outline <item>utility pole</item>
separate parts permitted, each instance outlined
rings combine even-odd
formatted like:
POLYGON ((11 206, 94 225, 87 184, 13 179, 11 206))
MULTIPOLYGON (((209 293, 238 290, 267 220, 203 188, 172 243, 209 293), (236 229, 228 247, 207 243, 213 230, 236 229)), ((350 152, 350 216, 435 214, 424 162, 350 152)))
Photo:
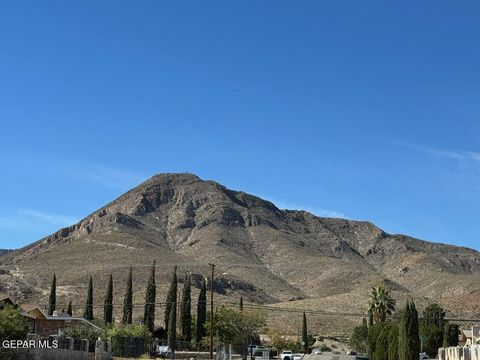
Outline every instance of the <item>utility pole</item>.
POLYGON ((210 359, 213 359, 213 340, 214 320, 214 316, 213 309, 214 311, 213 294, 213 288, 214 274, 215 264, 211 263, 207 264, 211 267, 211 271, 210 292, 210 335, 209 333, 210 339, 210 359))

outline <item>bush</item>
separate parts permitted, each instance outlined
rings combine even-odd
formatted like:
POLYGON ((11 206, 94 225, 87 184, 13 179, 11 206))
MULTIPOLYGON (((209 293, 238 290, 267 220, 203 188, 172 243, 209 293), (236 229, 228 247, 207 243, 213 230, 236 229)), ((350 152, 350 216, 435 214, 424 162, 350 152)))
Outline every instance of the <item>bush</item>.
POLYGON ((352 334, 349 339, 349 346, 358 353, 366 353, 366 343, 368 331, 368 329, 367 325, 363 324, 362 325, 354 327, 352 334))
POLYGON ((95 352, 95 344, 97 340, 100 335, 100 332, 90 326, 86 324, 71 324, 66 327, 64 332, 65 336, 72 337, 74 340, 79 341, 85 339, 89 340, 89 352, 95 352))
POLYGON ((444 327, 443 344, 444 348, 452 346, 457 346, 458 344, 458 337, 459 333, 458 326, 459 325, 455 324, 446 323, 444 327))
POLYGON ((136 357, 142 355, 149 346, 151 345, 152 341, 151 333, 147 327, 140 325, 135 325, 131 324, 125 326, 106 329, 105 336, 112 342, 112 352, 114 356, 121 356, 136 357))
POLYGON ((442 347, 443 343, 443 330, 439 327, 433 324, 424 325, 420 326, 420 335, 423 340, 423 351, 425 352, 432 358, 436 356, 438 352, 438 348, 442 347))

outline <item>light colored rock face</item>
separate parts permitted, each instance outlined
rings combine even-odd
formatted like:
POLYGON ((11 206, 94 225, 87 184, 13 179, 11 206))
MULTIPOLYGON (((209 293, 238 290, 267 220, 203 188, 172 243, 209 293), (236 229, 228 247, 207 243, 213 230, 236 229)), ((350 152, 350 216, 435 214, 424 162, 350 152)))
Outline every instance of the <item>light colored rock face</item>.
MULTIPOLYGON (((82 307, 89 275, 94 275, 95 301, 102 302, 109 273, 114 275, 115 303, 122 303, 128 267, 134 266, 135 301, 142 303, 149 265, 157 258, 159 298, 163 301, 171 269, 178 263, 180 272, 191 271, 199 279, 209 273, 208 262, 215 262, 219 276, 217 280, 218 301, 236 301, 242 295, 246 302, 279 303, 278 307, 292 307, 347 312, 364 313, 368 290, 383 280, 400 302, 408 295, 418 300, 419 306, 433 300, 440 302, 449 312, 448 316, 480 316, 480 262, 479 253, 469 249, 426 242, 405 236, 388 234, 371 223, 330 218, 320 218, 306 212, 281 210, 269 202, 245 193, 230 190, 212 181, 204 181, 191 174, 161 174, 153 177, 71 227, 59 231, 25 248, 3 256, 0 260, 7 274, 0 275, 0 291, 11 290, 31 301, 46 303, 52 274, 57 272, 58 286, 64 290, 57 303, 72 301, 82 307)), ((357 324, 361 319, 349 318, 312 321, 312 327, 324 328, 357 324)), ((279 319, 289 314, 278 312, 279 319)), ((298 325, 292 322, 292 332, 298 325)))

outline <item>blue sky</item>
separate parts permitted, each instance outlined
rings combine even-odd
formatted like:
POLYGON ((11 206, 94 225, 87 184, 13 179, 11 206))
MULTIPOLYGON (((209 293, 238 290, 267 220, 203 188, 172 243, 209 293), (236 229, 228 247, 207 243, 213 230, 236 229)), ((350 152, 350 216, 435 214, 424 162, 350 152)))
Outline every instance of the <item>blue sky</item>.
POLYGON ((476 1, 407 1, 399 3, 380 1, 114 1, 3 1, 0 7, 0 247, 17 249, 83 217, 157 172, 189 172, 271 200, 281 207, 305 208, 319 215, 369 220, 391 233, 404 233, 424 239, 480 249, 480 70, 480 4, 476 1))

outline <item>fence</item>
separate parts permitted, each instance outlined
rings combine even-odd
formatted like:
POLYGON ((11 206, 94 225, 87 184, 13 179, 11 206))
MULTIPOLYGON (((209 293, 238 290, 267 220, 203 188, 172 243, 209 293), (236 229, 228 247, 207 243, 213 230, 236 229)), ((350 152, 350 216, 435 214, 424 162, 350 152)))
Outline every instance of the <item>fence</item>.
POLYGON ((439 360, 480 360, 480 345, 472 345, 468 346, 461 347, 457 346, 458 347, 439 348, 438 355, 439 360))
POLYGON ((110 340, 112 341, 111 346, 113 356, 124 357, 137 357, 145 353, 145 345, 143 337, 131 337, 115 336, 110 340))
POLYGON ((96 360, 111 360, 112 358, 110 345, 107 341, 98 340, 95 345, 95 353, 89 353, 89 340, 84 340, 76 341, 72 338, 63 336, 50 336, 48 340, 43 340, 37 335, 29 334, 27 338, 33 345, 21 350, 17 352, 16 357, 19 360, 88 360, 92 358, 96 360))

